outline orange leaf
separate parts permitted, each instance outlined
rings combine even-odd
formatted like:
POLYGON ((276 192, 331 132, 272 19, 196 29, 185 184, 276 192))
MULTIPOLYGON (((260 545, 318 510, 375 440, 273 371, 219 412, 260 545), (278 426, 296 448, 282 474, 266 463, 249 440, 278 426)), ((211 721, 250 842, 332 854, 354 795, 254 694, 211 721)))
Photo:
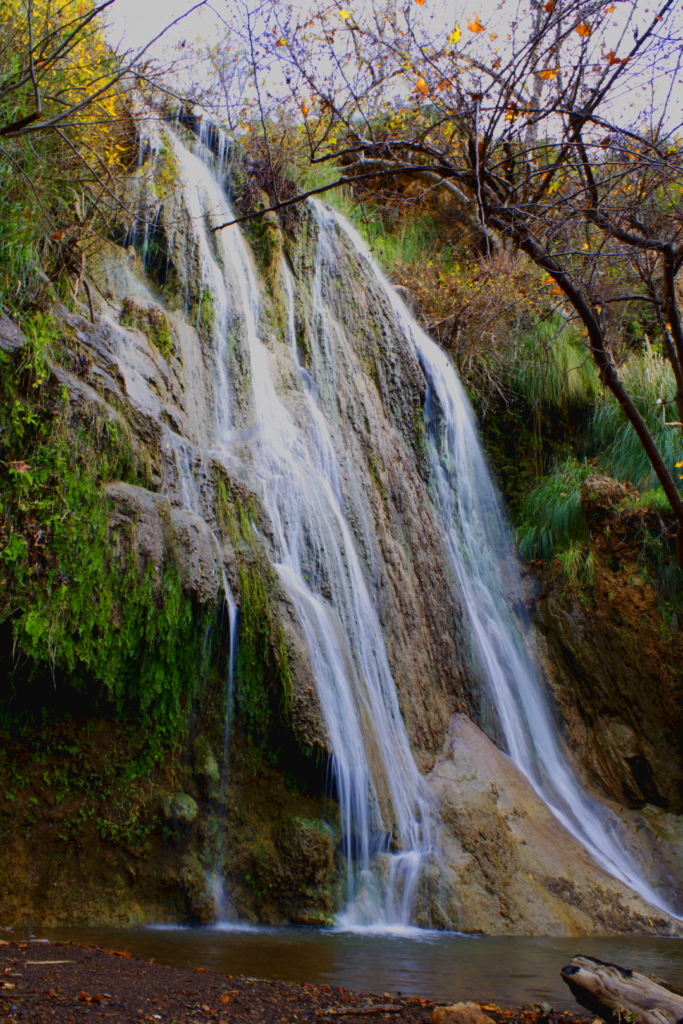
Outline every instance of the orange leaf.
POLYGON ((425 2, 425 0, 415 0, 415 1, 418 5, 423 6, 425 2))
POLYGON ((576 30, 579 35, 583 38, 588 38, 591 33, 591 26, 586 22, 580 23, 576 26, 576 30))
POLYGON ((549 0, 547 1, 549 2, 545 3, 544 8, 547 13, 551 13, 554 9, 555 5, 555 0, 549 0))
POLYGON ((540 73, 541 78, 545 80, 551 80, 555 78, 557 74, 557 69, 545 68, 540 73))
POLYGON ((51 236, 52 239, 58 241, 62 239, 64 235, 64 232, 60 230, 54 232, 51 236))
POLYGON ((12 461, 7 464, 16 472, 20 474, 24 474, 30 471, 30 466, 24 462, 20 461, 12 461))
POLYGON ((416 87, 415 91, 419 91, 422 95, 427 96, 429 93, 429 88, 427 83, 421 75, 417 80, 416 87))
POLYGON ((446 90, 452 87, 452 81, 448 79, 443 79, 437 83, 437 88, 440 90, 446 90))
POLYGON ((310 108, 308 106, 305 100, 301 100, 300 108, 305 118, 306 117, 307 117, 310 108))
POLYGON ((628 62, 630 58, 628 57, 624 58, 620 58, 616 57, 613 51, 610 51, 607 58, 607 62, 609 67, 620 64, 624 64, 628 62))
POLYGON ((474 14, 472 20, 468 20, 467 24, 470 31, 476 34, 484 31, 485 27, 480 21, 478 14, 474 14))
POLYGON ((614 4, 611 4, 611 5, 605 8, 605 13, 610 13, 614 11, 616 9, 614 4))

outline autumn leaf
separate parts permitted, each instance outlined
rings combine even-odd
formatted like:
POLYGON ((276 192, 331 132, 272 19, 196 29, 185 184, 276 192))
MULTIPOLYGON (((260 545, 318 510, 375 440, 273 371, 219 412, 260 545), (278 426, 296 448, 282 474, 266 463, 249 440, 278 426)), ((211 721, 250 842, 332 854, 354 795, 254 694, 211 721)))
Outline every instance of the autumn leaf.
POLYGON ((624 64, 628 62, 630 58, 629 57, 623 58, 617 58, 613 51, 610 51, 607 58, 607 62, 609 67, 611 67, 615 65, 624 64))
POLYGON ((485 27, 480 21, 478 14, 474 14, 472 20, 467 20, 468 29, 472 32, 476 34, 484 31, 485 27))
POLYGON ((456 26, 452 32, 449 37, 449 43, 454 44, 458 42, 461 37, 461 31, 459 27, 460 26, 456 26))
POLYGON ((20 474, 24 474, 30 471, 31 466, 21 461, 10 461, 8 464, 11 469, 20 474))
POLYGON ((550 80, 554 79, 557 75, 557 70, 550 68, 544 68, 540 73, 540 77, 544 80, 550 80))
POLYGON ((425 2, 425 0, 415 0, 415 1, 419 6, 423 6, 425 2))
POLYGON ((427 83, 421 75, 417 80, 415 92, 419 91, 423 96, 427 96, 429 93, 429 88, 427 83))
POLYGON ((277 41, 277 46, 282 47, 287 46, 286 41, 284 37, 282 37, 277 41))
POLYGON ((605 8, 605 13, 612 13, 616 9, 614 4, 611 5, 605 8))
POLYGON ((549 0, 544 6, 545 11, 551 14, 555 7, 555 0, 549 0))
POLYGON ((448 79, 443 79, 438 82, 437 87, 440 90, 446 90, 452 87, 452 81, 448 79))
POLYGON ((305 118, 306 117, 308 116, 309 110, 310 109, 305 100, 301 100, 300 108, 305 118))
POLYGON ((60 230, 54 232, 51 236, 52 239, 58 241, 62 240, 63 236, 64 236, 64 232, 60 230))
POLYGON ((351 17, 352 13, 349 11, 343 10, 340 10, 340 17, 345 20, 351 17))
POLYGON ((577 24, 575 31, 583 38, 588 38, 591 33, 591 26, 586 22, 577 24))

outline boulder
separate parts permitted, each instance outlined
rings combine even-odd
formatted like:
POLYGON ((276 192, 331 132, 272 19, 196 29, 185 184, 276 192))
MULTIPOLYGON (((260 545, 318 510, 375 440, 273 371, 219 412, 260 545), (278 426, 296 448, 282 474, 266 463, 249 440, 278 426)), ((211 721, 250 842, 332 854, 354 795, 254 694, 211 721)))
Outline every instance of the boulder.
POLYGON ((593 474, 584 481, 581 488, 581 501, 584 512, 588 520, 602 517, 626 498, 638 498, 638 492, 632 484, 619 482, 605 475, 593 474))
POLYGON ((182 827, 188 828, 196 819, 199 813, 199 809, 195 800, 187 794, 180 792, 172 795, 166 794, 161 798, 161 813, 166 820, 182 827))
POLYGON ((478 1004, 469 1001, 464 1003, 459 1003, 448 1006, 437 1007, 432 1013, 432 1024, 494 1024, 493 1020, 483 1012, 478 1004))

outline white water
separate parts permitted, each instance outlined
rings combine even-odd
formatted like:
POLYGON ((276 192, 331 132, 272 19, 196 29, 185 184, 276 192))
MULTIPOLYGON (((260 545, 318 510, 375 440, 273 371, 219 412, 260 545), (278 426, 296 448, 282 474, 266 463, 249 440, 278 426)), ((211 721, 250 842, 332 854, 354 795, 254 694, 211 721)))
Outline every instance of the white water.
MULTIPOLYGON (((408 926, 422 868, 434 850, 435 826, 430 794, 412 756, 378 620, 344 511, 340 470, 327 422, 318 406, 310 376, 300 369, 303 388, 297 421, 276 392, 271 369, 276 363, 258 335, 260 292, 250 255, 236 226, 215 234, 221 257, 217 260, 206 227, 234 219, 228 201, 210 167, 176 141, 175 151, 184 181, 185 201, 190 212, 202 282, 212 293, 215 311, 216 377, 216 426, 211 455, 230 467, 238 462, 231 440, 232 429, 227 364, 227 334, 238 334, 249 351, 253 426, 248 435, 250 485, 258 487, 268 522, 267 539, 282 582, 293 601, 304 634, 327 731, 341 818, 341 849, 345 856, 348 905, 342 921, 350 927, 367 924, 408 926)), ((321 339, 327 344, 336 328, 319 287, 314 296, 314 316, 321 339)), ((294 296, 291 278, 284 267, 285 290, 289 298, 290 347, 298 367, 294 334, 294 296)), ((320 276, 328 233, 321 226, 316 281, 320 276)))
POLYGON ((446 353, 424 333, 375 262, 365 242, 345 218, 335 213, 333 218, 368 264, 394 310, 396 322, 418 357, 429 385, 425 413, 429 430, 433 502, 439 511, 449 552, 462 591, 479 668, 489 688, 511 758, 566 829, 577 838, 602 868, 668 914, 673 912, 647 882, 633 855, 624 846, 625 830, 622 822, 608 809, 591 798, 577 780, 565 756, 536 672, 526 650, 512 606, 523 597, 519 583, 520 571, 500 495, 493 484, 476 431, 473 414, 456 371, 446 353))

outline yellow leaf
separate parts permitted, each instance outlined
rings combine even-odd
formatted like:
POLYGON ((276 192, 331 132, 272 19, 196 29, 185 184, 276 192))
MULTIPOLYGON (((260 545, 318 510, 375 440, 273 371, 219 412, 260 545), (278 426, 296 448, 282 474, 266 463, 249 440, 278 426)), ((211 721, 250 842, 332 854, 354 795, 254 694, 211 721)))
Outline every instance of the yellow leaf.
POLYGON ((302 100, 300 105, 300 109, 301 109, 304 116, 305 117, 307 117, 310 108, 308 106, 305 100, 302 100))
POLYGON ((456 26, 452 32, 449 37, 449 43, 456 44, 459 40, 461 36, 461 31, 459 27, 460 26, 456 26))
POLYGON ((683 468, 683 461, 676 463, 675 466, 677 468, 683 468))
POLYGON ((351 17, 352 13, 349 11, 343 10, 340 10, 340 17, 345 20, 351 17))
POLYGON ((429 88, 427 83, 421 75, 417 80, 415 92, 419 90, 426 97, 429 93, 429 88))
POLYGON ((576 32, 583 38, 588 38, 592 32, 590 25, 586 22, 580 23, 576 26, 576 32))
POLYGON ((545 68, 540 73, 540 77, 545 80, 551 80, 555 78, 557 74, 557 69, 545 68))
POLYGON ((470 31, 476 34, 485 30, 485 26, 481 24, 478 14, 474 14, 472 20, 467 20, 468 27, 470 31))
POLYGON ((277 46, 283 47, 286 46, 286 41, 283 36, 277 43, 277 46))

